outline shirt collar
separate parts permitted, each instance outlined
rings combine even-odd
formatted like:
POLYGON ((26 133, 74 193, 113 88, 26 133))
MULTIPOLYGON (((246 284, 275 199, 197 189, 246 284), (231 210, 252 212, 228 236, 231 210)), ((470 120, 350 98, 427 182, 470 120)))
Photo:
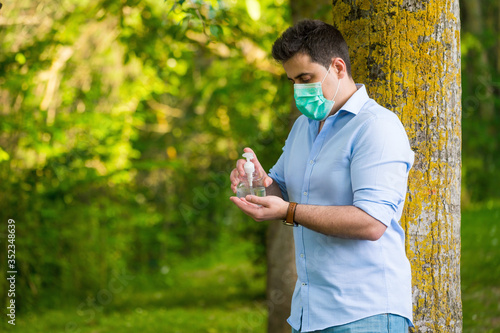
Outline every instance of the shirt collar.
POLYGON ((357 115, 365 103, 369 100, 369 97, 367 93, 366 88, 364 84, 356 84, 357 91, 352 95, 344 105, 340 108, 339 112, 342 111, 346 111, 354 114, 357 115))

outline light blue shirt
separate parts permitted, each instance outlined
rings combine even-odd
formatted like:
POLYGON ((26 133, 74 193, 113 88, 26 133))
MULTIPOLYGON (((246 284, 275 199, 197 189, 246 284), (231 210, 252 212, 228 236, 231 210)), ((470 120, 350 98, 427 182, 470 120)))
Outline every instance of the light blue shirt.
POLYGON ((411 269, 405 253, 405 234, 399 223, 406 195, 408 173, 413 163, 414 157, 404 128, 396 115, 369 98, 364 85, 357 85, 358 90, 336 114, 327 118, 322 129, 318 135, 319 122, 302 116, 297 119, 287 139, 281 156, 269 174, 279 185, 285 199, 300 204, 331 206, 342 205, 355 205, 388 227, 380 239, 375 241, 343 239, 318 233, 300 225, 294 229, 295 252, 298 277, 292 300, 291 317, 287 320, 294 329, 307 332, 344 324, 374 315, 388 313, 400 315, 412 322, 411 269))

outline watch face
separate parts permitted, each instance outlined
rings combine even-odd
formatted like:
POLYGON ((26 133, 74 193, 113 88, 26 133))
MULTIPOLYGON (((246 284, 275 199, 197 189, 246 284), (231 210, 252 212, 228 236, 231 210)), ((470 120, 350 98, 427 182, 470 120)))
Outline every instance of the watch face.
POLYGON ((294 222, 292 222, 290 223, 285 220, 283 220, 283 224, 289 226, 298 227, 299 225, 298 223, 294 222))

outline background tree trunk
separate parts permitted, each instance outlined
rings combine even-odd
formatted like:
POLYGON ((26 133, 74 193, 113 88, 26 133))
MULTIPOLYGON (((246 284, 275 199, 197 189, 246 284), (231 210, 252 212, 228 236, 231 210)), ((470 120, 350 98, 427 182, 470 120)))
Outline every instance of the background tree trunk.
POLYGON ((406 231, 406 251, 412 265, 413 289, 414 323, 418 332, 462 332, 462 322, 460 279, 460 195, 461 173, 461 124, 460 29, 458 0, 409 0, 390 2, 377 0, 367 1, 333 0, 334 23, 347 39, 352 59, 354 81, 366 83, 371 97, 398 114, 408 133, 412 146, 416 152, 414 167, 410 175, 406 207, 402 223, 406 231))
POLYGON ((267 290, 266 290, 268 309, 268 333, 290 333, 291 329, 289 325, 286 321, 290 314, 292 295, 297 277, 296 273, 293 236, 291 227, 283 225, 280 221, 274 221, 269 224, 267 238, 267 290))

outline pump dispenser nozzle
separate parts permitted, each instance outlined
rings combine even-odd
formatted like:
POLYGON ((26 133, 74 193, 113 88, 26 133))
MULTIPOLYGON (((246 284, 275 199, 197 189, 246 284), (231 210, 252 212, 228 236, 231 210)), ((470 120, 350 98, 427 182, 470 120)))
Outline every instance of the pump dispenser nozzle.
POLYGON ((244 169, 248 180, 250 192, 250 194, 254 195, 253 186, 253 175, 255 170, 255 166, 254 165, 251 161, 254 157, 255 156, 251 153, 244 153, 242 156, 247 159, 247 161, 244 165, 244 169))
POLYGON ((250 161, 255 158, 253 153, 244 153, 242 156, 247 160, 243 167, 246 175, 246 177, 242 176, 242 179, 238 185, 237 190, 237 197, 244 197, 249 194, 256 195, 261 197, 265 196, 265 188, 263 185, 263 179, 261 175, 256 172, 255 165, 250 161))
POLYGON ((244 153, 242 156, 247 159, 247 161, 244 165, 244 168, 246 175, 253 174, 254 170, 255 172, 255 167, 253 163, 251 161, 254 157, 255 156, 251 153, 244 153))

